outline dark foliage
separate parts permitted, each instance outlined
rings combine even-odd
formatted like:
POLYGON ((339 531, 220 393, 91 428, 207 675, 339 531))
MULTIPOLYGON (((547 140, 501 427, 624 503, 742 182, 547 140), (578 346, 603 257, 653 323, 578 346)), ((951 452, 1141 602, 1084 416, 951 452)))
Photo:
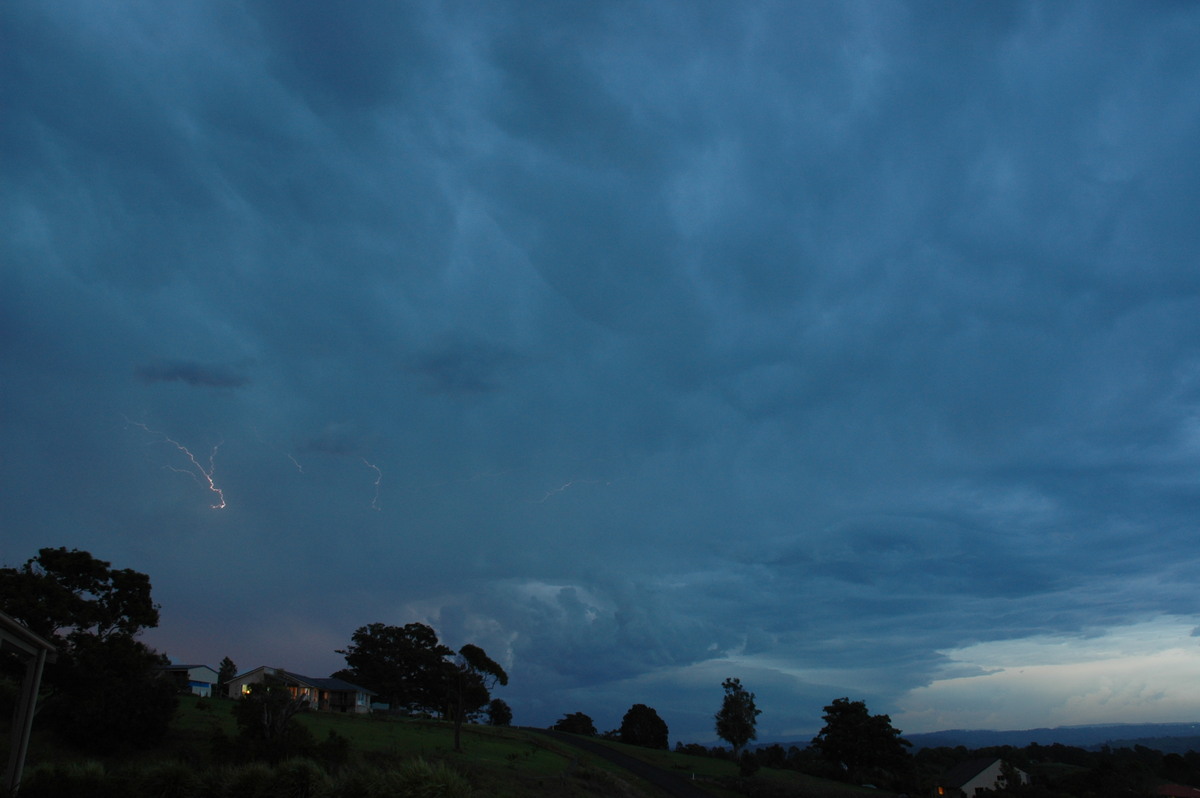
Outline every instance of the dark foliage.
POLYGON ((165 736, 178 702, 176 686, 159 674, 162 659, 140 642, 126 635, 114 635, 104 639, 80 635, 74 641, 69 655, 53 668, 55 690, 42 713, 49 727, 71 744, 96 753, 111 753, 125 747, 148 748, 157 745, 165 736))
POLYGON ((227 685, 237 674, 237 665, 226 655, 219 664, 218 673, 217 695, 225 698, 227 685))
POLYGON ((19 567, 0 567, 0 606, 38 635, 48 639, 68 639, 77 635, 88 635, 102 639, 114 634, 134 636, 144 629, 156 627, 159 621, 158 606, 152 602, 150 581, 148 575, 128 569, 112 569, 111 563, 97 559, 88 552, 60 547, 39 549, 38 555, 19 567))
POLYGON ((655 749, 669 749, 669 732, 667 724, 663 721, 654 709, 643 704, 635 704, 624 715, 619 731, 619 740, 624 743, 655 749))
POLYGON ((510 726, 513 717, 512 711, 508 704, 500 698, 490 700, 486 711, 489 725, 496 726, 510 726))
POLYGON ((746 691, 738 678, 727 678, 722 685, 725 692, 721 708, 715 716, 716 732, 720 738, 730 743, 736 756, 743 746, 756 738, 756 730, 757 716, 762 712, 756 708, 754 693, 746 691))
POLYGON ((508 677, 504 669, 487 655, 483 649, 473 644, 466 644, 460 650, 455 660, 445 665, 447 696, 446 714, 454 720, 454 744, 456 752, 461 750, 461 727, 465 719, 479 713, 487 704, 490 698, 490 690, 496 684, 507 685, 508 677))
POLYGON ((446 710, 446 658, 454 654, 453 650, 439 642, 435 631, 427 625, 412 622, 402 627, 373 623, 355 630, 348 648, 336 651, 345 657, 348 668, 336 672, 333 676, 373 690, 395 710, 441 712, 446 710))
POLYGON ((592 719, 587 715, 581 712, 577 712, 566 715, 551 726, 551 729, 563 732, 591 736, 595 736, 597 732, 592 719))
POLYGON ((89 552, 59 548, 43 548, 22 566, 0 568, 0 597, 6 612, 57 645, 57 661, 47 667, 42 682, 50 691, 41 712, 47 724, 69 743, 97 753, 109 753, 127 746, 146 748, 161 742, 177 704, 175 686, 158 669, 169 662, 134 637, 143 630, 158 625, 158 607, 152 602, 149 576, 129 569, 113 569, 110 563, 94 558, 89 552))
POLYGON ((906 769, 907 748, 910 744, 900 736, 900 731, 894 728, 888 715, 871 715, 864 702, 840 698, 825 707, 825 725, 810 744, 826 761, 842 766, 849 780, 859 782, 866 780, 879 781, 879 774, 893 774, 906 769))

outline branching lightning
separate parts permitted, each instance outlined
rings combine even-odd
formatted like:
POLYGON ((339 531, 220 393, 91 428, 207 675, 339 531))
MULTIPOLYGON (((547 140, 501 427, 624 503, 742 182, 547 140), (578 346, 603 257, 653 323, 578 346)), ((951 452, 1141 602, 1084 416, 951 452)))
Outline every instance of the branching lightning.
POLYGON ((612 482, 598 479, 579 479, 568 481, 556 488, 547 491, 543 497, 535 502, 539 504, 544 503, 553 496, 563 492, 574 485, 579 484, 586 484, 590 485, 599 484, 604 484, 608 485, 612 482))
POLYGON ((207 470, 187 447, 163 433, 149 428, 146 424, 139 422, 134 422, 126 418, 127 423, 139 427, 150 434, 160 436, 162 440, 173 445, 188 458, 192 468, 183 469, 168 465, 164 467, 176 472, 190 474, 200 485, 207 485, 208 489, 216 495, 216 503, 211 505, 212 509, 224 509, 226 505, 225 497, 221 488, 217 486, 214 479, 216 454, 223 442, 220 442, 213 447, 208 459, 207 470))
POLYGON ((374 482, 375 492, 371 507, 376 511, 380 510, 379 502, 380 486, 382 479, 382 472, 380 468, 363 457, 362 462, 369 468, 376 472, 376 478, 374 482))

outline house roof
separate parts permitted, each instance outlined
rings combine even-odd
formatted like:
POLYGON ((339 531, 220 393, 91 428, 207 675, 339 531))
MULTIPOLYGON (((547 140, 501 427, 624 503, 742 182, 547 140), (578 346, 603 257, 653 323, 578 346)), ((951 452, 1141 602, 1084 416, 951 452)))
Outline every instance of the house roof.
POLYGON ((292 672, 282 671, 289 676, 318 689, 349 692, 359 692, 371 695, 376 695, 374 691, 362 687, 334 677, 307 677, 292 672))
POLYGON ((161 670, 176 670, 180 671, 189 670, 197 668, 206 668, 216 673, 218 671, 210 666, 202 664, 172 664, 170 665, 162 666, 161 670))
POLYGON ((995 757, 979 758, 968 760, 958 764, 945 773, 941 780, 942 786, 957 788, 961 787, 994 763, 999 760, 995 757))
POLYGON ((238 675, 235 679, 240 679, 252 673, 263 671, 294 681, 304 686, 325 690, 345 692, 358 692, 370 695, 377 695, 374 691, 337 678, 329 677, 309 677, 283 669, 260 666, 251 670, 238 675))

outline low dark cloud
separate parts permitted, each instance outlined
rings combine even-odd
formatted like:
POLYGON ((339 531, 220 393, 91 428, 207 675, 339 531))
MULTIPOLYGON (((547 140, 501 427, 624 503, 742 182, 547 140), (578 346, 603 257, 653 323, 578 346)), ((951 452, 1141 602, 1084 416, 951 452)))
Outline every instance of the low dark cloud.
POLYGON ((249 384, 249 378, 239 370, 226 365, 210 364, 181 360, 158 360, 139 366, 135 371, 136 375, 147 382, 182 382, 192 386, 223 388, 240 388, 249 384))

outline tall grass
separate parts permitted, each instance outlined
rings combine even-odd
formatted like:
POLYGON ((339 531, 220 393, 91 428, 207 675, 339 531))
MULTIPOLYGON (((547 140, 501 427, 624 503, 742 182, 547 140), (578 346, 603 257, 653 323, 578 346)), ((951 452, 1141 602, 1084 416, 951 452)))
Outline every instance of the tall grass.
POLYGON ((182 762, 163 762, 107 768, 103 763, 91 760, 36 768, 27 773, 19 792, 21 798, 127 798, 134 795, 143 798, 470 798, 473 794, 470 784, 462 774, 443 763, 432 763, 417 757, 388 767, 362 766, 344 768, 337 776, 331 776, 316 762, 306 759, 290 759, 275 766, 259 763, 217 767, 199 771, 182 762))

